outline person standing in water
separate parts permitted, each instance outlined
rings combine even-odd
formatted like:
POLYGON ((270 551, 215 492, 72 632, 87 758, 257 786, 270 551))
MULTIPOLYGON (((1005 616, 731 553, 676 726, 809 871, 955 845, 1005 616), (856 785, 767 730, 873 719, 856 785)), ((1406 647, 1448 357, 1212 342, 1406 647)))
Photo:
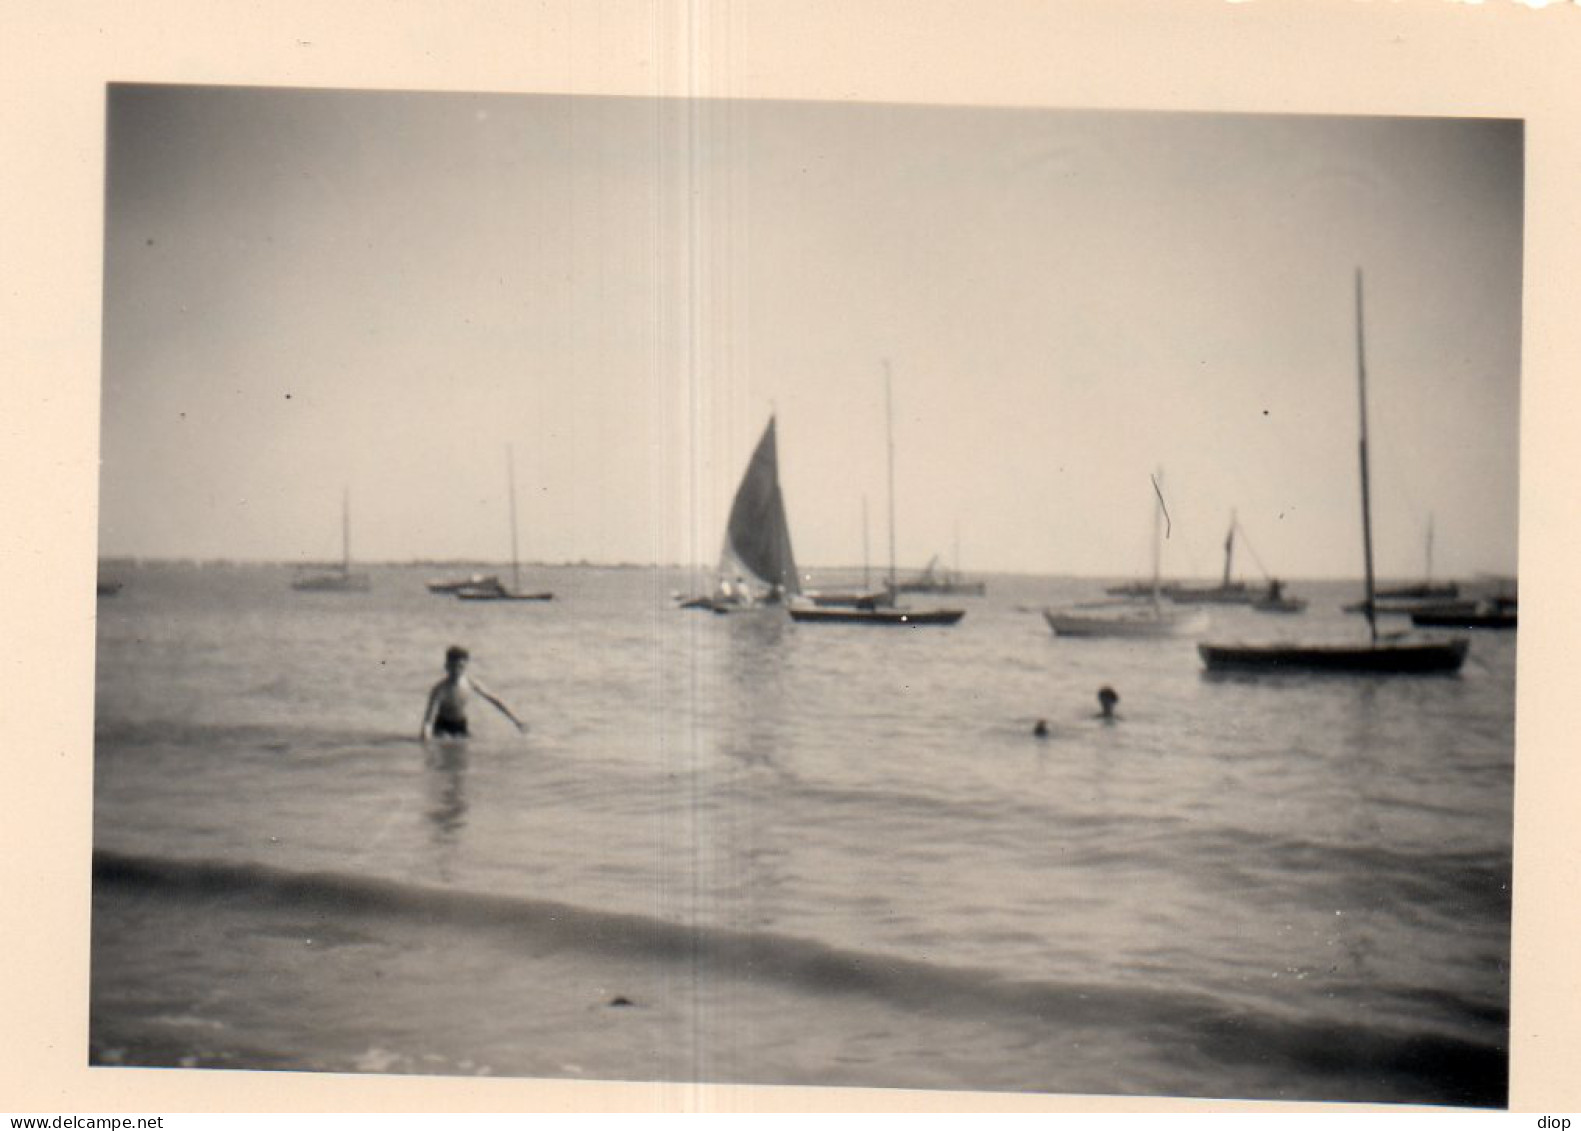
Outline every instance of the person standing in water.
POLYGON ((465 648, 453 646, 447 650, 445 661, 446 676, 432 687, 420 731, 420 741, 425 741, 430 737, 469 738, 467 708, 474 694, 502 712, 524 734, 527 727, 504 702, 465 674, 471 657, 465 648))

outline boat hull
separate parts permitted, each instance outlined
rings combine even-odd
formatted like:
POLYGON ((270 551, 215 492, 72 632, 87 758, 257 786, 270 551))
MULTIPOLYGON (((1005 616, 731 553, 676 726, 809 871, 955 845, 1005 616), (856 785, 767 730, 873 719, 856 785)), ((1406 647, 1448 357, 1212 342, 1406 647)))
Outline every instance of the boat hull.
MULTIPOLYGON (((1418 613, 1439 611, 1447 603, 1442 599, 1390 598, 1378 598, 1373 605, 1374 615, 1412 616, 1418 613)), ((1362 601, 1348 604, 1342 607, 1344 612, 1351 614, 1365 614, 1367 610, 1367 603, 1362 601)))
POLYGON ((954 625, 964 617, 964 610, 909 610, 894 608, 873 609, 828 607, 803 607, 790 609, 791 618, 798 623, 857 624, 905 627, 954 625))
POLYGON ((885 589, 877 591, 840 593, 841 592, 806 592, 802 595, 817 607, 830 608, 846 608, 869 609, 894 606, 894 595, 885 589))
POLYGON ((1420 584, 1381 588, 1376 591, 1376 600, 1438 600, 1453 599, 1459 597, 1459 586, 1455 583, 1442 583, 1440 584, 1420 584))
POLYGON ((475 591, 463 589, 456 592, 455 596, 462 601, 495 602, 528 601, 548 601, 553 599, 553 592, 525 593, 516 593, 507 591, 479 590, 475 591))
POLYGON ((1303 672, 1310 671, 1379 674, 1422 674, 1454 672, 1460 670, 1468 650, 1468 642, 1464 640, 1385 642, 1372 645, 1226 644, 1199 643, 1198 653, 1209 670, 1283 672, 1303 672))
POLYGON ((1209 623, 1208 615, 1200 610, 1182 611, 1146 608, 1142 610, 1129 610, 1108 612, 1046 609, 1042 615, 1054 635, 1086 638, 1160 639, 1192 636, 1206 630, 1209 623))
POLYGON ((986 596, 986 582, 948 582, 909 581, 897 583, 894 588, 898 594, 931 594, 961 596, 986 596))
POLYGON ((434 580, 426 582, 425 586, 428 591, 436 594, 453 595, 467 589, 502 586, 502 582, 497 576, 479 574, 463 580, 434 580))
POLYGON ((680 600, 677 605, 678 609, 706 611, 721 615, 736 613, 756 613, 768 611, 777 611, 784 607, 783 602, 776 600, 748 601, 734 599, 729 597, 715 597, 697 596, 680 600))
POLYGON ((368 574, 350 573, 324 576, 313 576, 294 579, 291 584, 293 590, 305 592, 354 593, 368 592, 371 588, 371 581, 368 574))
POLYGON ((1277 600, 1261 600, 1252 602, 1251 607, 1258 612, 1276 614, 1296 614, 1304 612, 1308 605, 1307 600, 1299 598, 1282 598, 1277 600))
POLYGON ((1258 594, 1243 584, 1205 588, 1196 588, 1180 586, 1166 586, 1161 589, 1161 594, 1176 604, 1189 605, 1196 604, 1245 605, 1251 603, 1258 594))
POLYGON ((1417 627, 1441 628, 1490 629, 1501 630, 1517 628, 1517 613, 1512 610, 1504 610, 1475 608, 1471 610, 1452 609, 1444 610, 1425 610, 1411 614, 1413 625, 1417 627))

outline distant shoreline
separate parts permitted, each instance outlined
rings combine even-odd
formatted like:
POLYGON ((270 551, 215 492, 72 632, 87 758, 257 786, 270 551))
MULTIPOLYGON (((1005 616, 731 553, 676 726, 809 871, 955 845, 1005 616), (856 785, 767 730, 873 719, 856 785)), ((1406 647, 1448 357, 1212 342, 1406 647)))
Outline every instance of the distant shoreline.
MULTIPOLYGON (((325 563, 304 560, 110 556, 97 559, 100 573, 152 566, 168 566, 192 568, 311 568, 325 563)), ((601 562, 581 560, 557 562, 534 561, 520 563, 524 570, 583 570, 674 572, 712 572, 713 564, 601 562)), ((508 569, 510 564, 468 559, 415 559, 400 561, 358 561, 361 568, 396 569, 417 569, 471 572, 508 569)), ((974 571, 967 580, 1024 578, 1111 583, 1135 580, 1128 574, 1025 573, 1001 570, 974 571)), ((1512 586, 1518 584, 1518 576, 1476 571, 1468 575, 1447 575, 1439 580, 1452 580, 1476 587, 1512 586)), ((835 583, 838 578, 862 574, 861 565, 821 565, 807 567, 804 572, 825 578, 824 584, 835 583)), ((1362 584, 1363 578, 1343 576, 1313 577, 1292 576, 1280 578, 1288 587, 1312 584, 1362 584)), ((1161 585, 1213 583, 1217 578, 1182 576, 1163 579, 1161 585)), ((1414 576, 1380 577, 1378 585, 1411 584, 1422 580, 1414 576)), ((1266 583, 1257 579, 1245 578, 1247 585, 1256 588, 1266 583)), ((903 577, 918 571, 906 570, 903 577)))

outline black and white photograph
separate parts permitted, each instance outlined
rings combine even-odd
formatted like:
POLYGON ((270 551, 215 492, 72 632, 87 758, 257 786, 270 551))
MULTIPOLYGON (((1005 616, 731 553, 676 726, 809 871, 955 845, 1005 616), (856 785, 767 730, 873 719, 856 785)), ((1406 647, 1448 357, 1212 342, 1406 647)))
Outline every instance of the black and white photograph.
POLYGON ((1568 522, 1561 476, 1537 458, 1555 436, 1553 301, 1554 124, 1512 100, 1197 96, 1152 86, 1129 100, 1053 82, 979 97, 960 84, 787 83, 754 47, 795 22, 734 7, 645 25, 576 18, 581 44, 617 42, 638 84, 492 69, 516 47, 473 48, 477 72, 314 69, 337 24, 280 26, 297 69, 126 54, 80 103, 97 116, 93 250, 93 372, 73 413, 93 434, 36 464, 89 484, 70 555, 94 589, 64 632, 87 652, 53 692, 15 697, 43 729, 17 796, 81 842, 19 870, 72 900, 59 929, 74 1038, 48 1050, 105 1096, 158 1078, 199 1088, 480 1087, 508 1107, 519 1086, 709 1087, 661 1101, 670 1108, 838 1102, 949 1110, 963 1102, 1150 1104, 1507 1111, 1531 1101, 1524 1056, 1559 1055, 1523 999, 1543 977, 1521 948, 1534 925, 1562 939, 1562 910, 1523 877, 1564 858, 1523 813, 1557 808, 1553 645, 1565 622, 1549 542, 1568 522))
POLYGON ((1523 153, 1520 122, 119 85, 109 90, 90 1051, 95 1064, 1502 1105, 1507 1085, 1523 153))

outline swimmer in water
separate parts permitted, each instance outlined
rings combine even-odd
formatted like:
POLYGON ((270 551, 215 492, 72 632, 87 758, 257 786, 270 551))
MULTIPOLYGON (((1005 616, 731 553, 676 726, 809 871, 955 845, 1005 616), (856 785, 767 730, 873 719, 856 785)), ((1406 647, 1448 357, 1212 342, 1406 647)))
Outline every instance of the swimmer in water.
POLYGON ((446 677, 434 685, 430 693, 420 731, 420 741, 425 741, 430 737, 469 738, 467 708, 474 693, 502 712, 524 734, 527 728, 508 706, 480 684, 468 678, 465 672, 471 657, 465 648, 454 646, 447 650, 445 661, 446 677))
POLYGON ((1112 688, 1106 685, 1100 688, 1097 695, 1100 706, 1100 713, 1098 717, 1107 722, 1115 721, 1118 717, 1116 713, 1116 707, 1119 701, 1119 696, 1112 688))
POLYGON ((1035 737, 1042 738, 1048 737, 1050 733, 1046 720, 1038 718, 1032 732, 1035 737))

